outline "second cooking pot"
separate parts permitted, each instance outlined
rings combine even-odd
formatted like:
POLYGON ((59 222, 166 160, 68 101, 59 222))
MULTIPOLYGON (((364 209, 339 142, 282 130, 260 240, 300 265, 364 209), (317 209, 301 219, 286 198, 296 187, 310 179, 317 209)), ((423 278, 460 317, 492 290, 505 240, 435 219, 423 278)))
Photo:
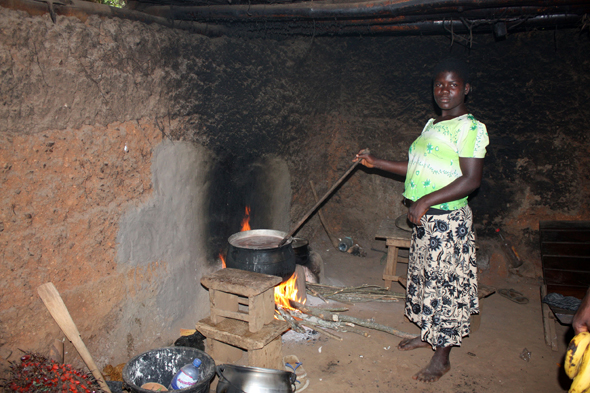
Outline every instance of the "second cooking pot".
POLYGON ((227 267, 255 272, 265 274, 273 275, 281 277, 284 281, 290 278, 294 273, 296 266, 296 261, 292 245, 292 238, 279 247, 278 244, 288 235, 284 232, 274 230, 260 229, 240 232, 230 236, 228 240, 229 246, 226 263, 227 267))
POLYGON ((310 251, 308 239, 293 237, 292 247, 295 255, 296 264, 305 265, 309 262, 310 251))
POLYGON ((218 365, 216 369, 219 380, 215 393, 293 393, 296 389, 295 387, 296 375, 291 372, 264 368, 240 366, 228 364, 218 365))

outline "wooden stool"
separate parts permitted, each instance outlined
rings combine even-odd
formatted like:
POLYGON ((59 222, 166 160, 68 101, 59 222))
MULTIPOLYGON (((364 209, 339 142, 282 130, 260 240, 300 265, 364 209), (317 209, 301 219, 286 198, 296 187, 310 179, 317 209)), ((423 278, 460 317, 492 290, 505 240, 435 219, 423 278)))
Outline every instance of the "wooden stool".
POLYGON ((397 262, 408 263, 408 258, 402 257, 399 256, 399 249, 404 248, 409 249, 411 242, 411 232, 403 230, 397 227, 395 223, 396 219, 384 219, 381 223, 375 237, 386 239, 386 244, 388 248, 387 261, 383 274, 383 279, 385 282, 385 287, 390 289, 392 281, 400 281, 401 277, 396 274, 397 262))
POLYGON ((209 276, 203 277, 201 281, 202 285, 209 288, 211 313, 210 317, 197 322, 196 329, 207 337, 207 351, 216 361, 225 363, 234 362, 241 358, 244 350, 248 352, 248 365, 267 368, 282 368, 281 351, 282 344, 280 335, 290 328, 286 322, 274 320, 274 287, 282 281, 280 277, 268 275, 235 269, 222 269, 209 276), (247 311, 240 310, 240 306, 247 307, 247 311))

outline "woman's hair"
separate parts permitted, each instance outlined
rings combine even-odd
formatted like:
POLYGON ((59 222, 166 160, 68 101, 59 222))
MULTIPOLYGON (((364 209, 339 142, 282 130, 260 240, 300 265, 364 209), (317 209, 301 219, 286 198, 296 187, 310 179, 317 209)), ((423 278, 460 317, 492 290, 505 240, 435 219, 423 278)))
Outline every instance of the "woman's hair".
POLYGON ((470 75, 468 65, 463 61, 456 58, 447 58, 438 63, 434 69, 433 80, 442 72, 447 71, 455 72, 462 79, 464 83, 470 83, 470 75))

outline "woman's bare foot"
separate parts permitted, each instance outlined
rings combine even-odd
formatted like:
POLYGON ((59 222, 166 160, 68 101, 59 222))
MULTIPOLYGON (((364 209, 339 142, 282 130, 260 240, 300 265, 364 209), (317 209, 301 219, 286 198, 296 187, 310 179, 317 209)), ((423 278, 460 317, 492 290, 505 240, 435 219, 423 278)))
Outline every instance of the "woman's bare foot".
POLYGON ((452 347, 444 347, 440 348, 437 348, 429 364, 423 369, 413 376, 413 379, 418 380, 424 382, 434 382, 436 381, 451 369, 449 357, 450 351, 452 347))
POLYGON ((430 344, 421 340, 420 336, 411 339, 407 338, 399 342, 398 346, 397 346, 399 350, 403 351, 407 351, 423 347, 428 347, 431 345, 430 344))

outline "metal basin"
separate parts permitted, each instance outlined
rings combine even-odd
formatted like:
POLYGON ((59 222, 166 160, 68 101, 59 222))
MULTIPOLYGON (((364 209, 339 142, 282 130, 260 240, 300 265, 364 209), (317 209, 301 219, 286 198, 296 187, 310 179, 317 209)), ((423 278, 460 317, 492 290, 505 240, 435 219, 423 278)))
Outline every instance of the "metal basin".
POLYGON ((295 385, 296 375, 291 372, 264 368, 240 366, 227 364, 217 366, 216 371, 219 378, 216 393, 291 393, 295 392, 295 385))

